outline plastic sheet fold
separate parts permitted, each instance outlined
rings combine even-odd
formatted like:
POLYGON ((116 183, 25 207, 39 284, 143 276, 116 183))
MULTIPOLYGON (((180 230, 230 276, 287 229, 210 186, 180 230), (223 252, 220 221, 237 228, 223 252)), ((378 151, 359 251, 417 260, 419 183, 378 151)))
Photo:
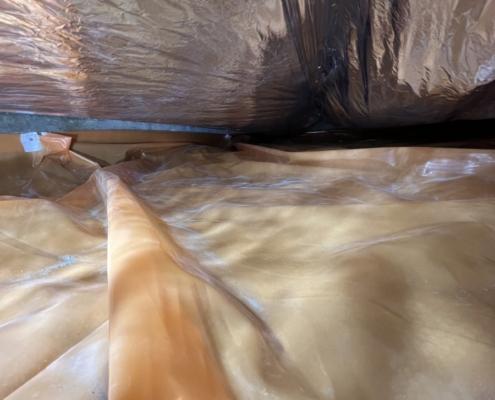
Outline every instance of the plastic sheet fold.
MULTIPOLYGON (((132 150, 124 162, 96 170, 86 182, 48 199, 6 196, 0 198, 0 245, 3 257, 0 266, 0 396, 12 400, 36 397, 40 399, 256 399, 480 399, 489 398, 495 390, 492 374, 495 367, 495 253, 493 243, 495 239, 495 152, 491 150, 424 148, 388 148, 294 152, 240 144, 237 151, 194 145, 181 147, 132 150)), ((24 168, 37 169, 43 164, 30 164, 24 168)))

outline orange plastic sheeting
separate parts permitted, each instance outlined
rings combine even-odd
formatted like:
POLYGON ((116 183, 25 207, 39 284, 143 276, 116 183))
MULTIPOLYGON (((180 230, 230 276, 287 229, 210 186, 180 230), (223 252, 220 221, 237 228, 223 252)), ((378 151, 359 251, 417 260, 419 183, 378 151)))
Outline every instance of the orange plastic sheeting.
POLYGON ((59 197, 86 181, 99 165, 70 150, 71 138, 66 136, 49 133, 39 137, 44 150, 38 152, 28 153, 24 152, 18 135, 12 134, 0 134, 0 195, 8 195, 28 197, 59 197))
POLYGON ((102 165, 106 165, 124 161, 127 151, 137 148, 151 148, 155 147, 166 148, 171 148, 193 143, 199 144, 216 145, 225 145, 227 140, 221 135, 215 134, 183 133, 151 131, 74 131, 63 135, 69 135, 72 139, 72 149, 77 152, 100 163, 102 165))
POLYGON ((109 224, 108 266, 110 309, 110 376, 109 397, 113 399, 225 399, 229 398, 226 383, 207 340, 200 314, 197 285, 202 284, 195 278, 181 270, 172 257, 176 252, 172 242, 159 222, 146 211, 118 179, 102 177, 105 192, 108 198, 107 208, 109 224))
POLYGON ((0 252, 1 256, 0 291, 0 399, 12 393, 13 399, 42 398, 65 398, 86 399, 106 392, 106 349, 98 343, 107 341, 105 337, 97 334, 107 319, 106 236, 104 228, 101 223, 85 213, 61 207, 54 202, 38 199, 2 198, 0 202, 0 252))
POLYGON ((92 178, 56 201, 7 197, 0 200, 2 264, 0 272, 0 371, 0 395, 13 399, 192 399, 440 399, 485 399, 495 393, 495 181, 495 152, 487 150, 397 148, 299 152, 292 153, 241 144, 237 153, 201 146, 133 151, 128 162, 96 170, 92 178))

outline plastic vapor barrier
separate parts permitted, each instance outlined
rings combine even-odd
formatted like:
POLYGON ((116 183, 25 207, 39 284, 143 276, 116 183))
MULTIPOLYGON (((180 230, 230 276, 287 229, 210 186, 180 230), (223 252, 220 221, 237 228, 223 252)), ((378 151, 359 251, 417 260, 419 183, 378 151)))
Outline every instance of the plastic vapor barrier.
POLYGON ((0 0, 0 110, 73 116, 162 122, 188 125, 225 127, 270 133, 302 130, 317 121, 345 127, 377 127, 440 122, 455 119, 483 119, 495 117, 495 0, 250 0, 246 1, 148 0, 105 1, 89 0, 0 0))
POLYGON ((0 206, 0 243, 2 266, 0 273, 0 397, 11 400, 104 399, 254 399, 486 399, 494 394, 495 344, 495 201, 495 151, 489 150, 409 148, 388 148, 292 152, 240 144, 235 152, 199 145, 172 147, 158 145, 129 151, 125 162, 102 168, 69 150, 67 138, 45 134, 42 152, 0 154, 4 166, 13 165, 26 180, 16 179, 17 186, 2 175, 0 206))

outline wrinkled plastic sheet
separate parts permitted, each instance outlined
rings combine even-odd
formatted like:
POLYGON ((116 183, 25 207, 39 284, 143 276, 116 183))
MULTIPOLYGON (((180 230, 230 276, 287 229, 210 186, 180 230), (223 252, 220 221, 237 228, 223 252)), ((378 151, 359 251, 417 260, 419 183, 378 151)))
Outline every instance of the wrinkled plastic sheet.
MULTIPOLYGON (((94 171, 89 178, 76 174, 63 185, 67 193, 40 191, 40 187, 52 188, 53 175, 37 174, 37 191, 2 185, 0 203, 0 355, 0 396, 10 399, 246 399, 486 399, 494 394, 495 344, 495 182, 495 152, 490 150, 426 148, 388 148, 293 152, 241 144, 236 152, 195 145, 172 148, 148 148, 130 151, 125 162, 103 168, 87 163, 84 168, 94 171)), ((45 139, 45 156, 54 161, 51 171, 66 170, 70 149, 53 147, 54 135, 45 139)), ((22 166, 27 170, 45 170, 39 161, 22 166)))
POLYGON ((87 0, 1 0, 0 5, 0 110, 85 117, 151 121, 201 126, 216 126, 274 133, 302 129, 320 119, 334 126, 357 127, 375 127, 430 123, 456 119, 483 119, 495 117, 495 0, 349 0, 250 0, 246 1, 146 0, 111 1, 87 0))
POLYGON ((330 123, 341 126, 365 128, 433 123, 461 119, 486 119, 495 117, 495 0, 448 0, 444 1, 426 0, 354 0, 350 1, 302 0, 285 1, 287 19, 315 102, 330 123))
POLYGON ((0 5, 0 62, 1 110, 88 117, 162 122, 189 125, 264 128, 273 127, 286 128, 306 108, 307 94, 294 45, 287 35, 282 4, 279 0, 217 1, 175 0, 171 1, 135 0, 128 1, 66 0, 1 0, 0 5))

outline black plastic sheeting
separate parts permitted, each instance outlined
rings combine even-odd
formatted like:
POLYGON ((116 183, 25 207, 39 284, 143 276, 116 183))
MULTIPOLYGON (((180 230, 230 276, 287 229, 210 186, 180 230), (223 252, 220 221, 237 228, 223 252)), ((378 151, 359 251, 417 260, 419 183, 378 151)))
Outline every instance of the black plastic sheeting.
POLYGON ((0 110, 92 118, 105 118, 272 132, 303 130, 318 121, 324 121, 334 126, 363 128, 431 123, 460 119, 495 118, 495 0, 111 0, 0 0, 0 110))

